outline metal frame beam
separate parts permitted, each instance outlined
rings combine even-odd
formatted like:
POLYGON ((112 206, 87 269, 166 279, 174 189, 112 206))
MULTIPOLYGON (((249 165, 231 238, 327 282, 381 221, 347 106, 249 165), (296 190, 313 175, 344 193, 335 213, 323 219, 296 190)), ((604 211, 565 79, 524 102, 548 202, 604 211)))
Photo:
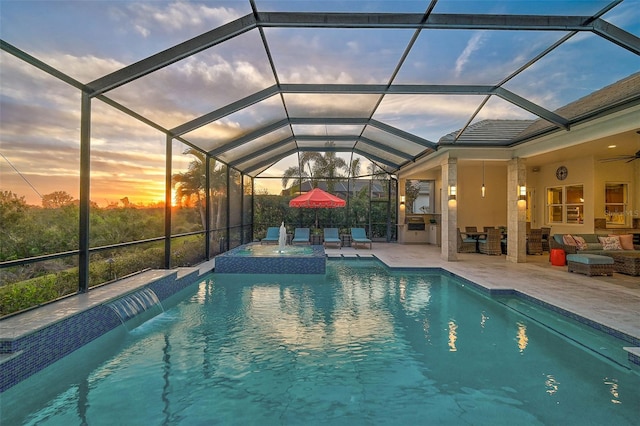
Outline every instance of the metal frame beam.
POLYGON ((295 140, 294 136, 290 136, 282 140, 275 142, 267 147, 261 149, 253 152, 249 154, 229 162, 229 166, 234 167, 238 165, 246 162, 261 155, 265 154, 269 152, 277 149, 295 140))
POLYGON ((244 170, 245 174, 249 174, 253 171, 270 164, 274 164, 281 159, 285 157, 299 151, 296 147, 295 149, 289 150, 276 156, 270 158, 262 161, 244 170))
POLYGON ((640 55, 640 37, 626 31, 602 19, 596 19, 592 24, 592 31, 596 34, 615 44, 636 54, 636 55, 640 55))
POLYGON ((223 107, 208 113, 195 119, 185 123, 170 130, 171 133, 177 136, 182 135, 199 128, 252 105, 269 98, 279 93, 277 85, 273 85, 237 101, 231 103, 223 107))

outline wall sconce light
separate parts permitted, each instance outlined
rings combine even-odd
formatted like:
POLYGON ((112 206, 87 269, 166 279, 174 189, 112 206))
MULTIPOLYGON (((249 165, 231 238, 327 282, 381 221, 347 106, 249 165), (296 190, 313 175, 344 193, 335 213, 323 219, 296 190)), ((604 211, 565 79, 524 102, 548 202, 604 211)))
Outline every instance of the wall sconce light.
POLYGON ((405 205, 405 199, 406 201, 405 195, 401 195, 400 198, 400 205, 403 206, 405 205))
POLYGON ((449 195, 448 199, 451 200, 456 200, 457 196, 457 189, 456 185, 450 185, 449 188, 449 195))
POLYGON ((518 189, 518 200, 526 200, 526 187, 525 185, 521 185, 518 189))
POLYGON ((483 160, 482 169, 482 180, 481 195, 483 199, 485 196, 485 173, 484 162, 483 160))

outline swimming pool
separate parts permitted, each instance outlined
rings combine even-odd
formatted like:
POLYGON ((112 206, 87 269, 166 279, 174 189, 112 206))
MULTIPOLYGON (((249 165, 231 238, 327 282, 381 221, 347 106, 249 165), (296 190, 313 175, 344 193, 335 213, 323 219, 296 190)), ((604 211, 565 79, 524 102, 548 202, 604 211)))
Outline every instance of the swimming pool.
POLYGON ((637 423, 640 376, 627 365, 621 342, 508 297, 491 298, 450 275, 415 271, 391 272, 373 260, 328 261, 326 276, 225 275, 213 274, 186 289, 181 302, 128 333, 124 326, 1 394, 3 424, 174 424, 611 424, 621 425, 637 423))

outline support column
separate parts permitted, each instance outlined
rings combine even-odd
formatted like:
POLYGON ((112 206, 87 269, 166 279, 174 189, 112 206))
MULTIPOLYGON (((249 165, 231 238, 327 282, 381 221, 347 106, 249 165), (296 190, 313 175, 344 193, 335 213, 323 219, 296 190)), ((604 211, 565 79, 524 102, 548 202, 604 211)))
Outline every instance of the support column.
POLYGON ((78 291, 81 293, 87 293, 89 286, 89 273, 90 257, 89 248, 90 244, 89 237, 90 215, 90 187, 91 177, 90 170, 91 158, 90 151, 91 147, 90 140, 91 116, 91 97, 84 91, 81 98, 80 139, 80 182, 79 223, 79 249, 78 270, 79 274, 78 291))
POLYGON ((507 225, 508 229, 507 246, 507 261, 514 263, 526 263, 526 200, 519 200, 519 188, 526 185, 526 167, 525 160, 520 158, 516 158, 508 161, 507 208, 507 225))
POLYGON ((449 261, 458 261, 457 250, 457 199, 450 199, 449 192, 452 186, 457 187, 457 159, 453 158, 449 158, 447 164, 443 165, 441 171, 442 175, 441 220, 441 259, 449 261))
POLYGON ((172 151, 172 143, 173 139, 171 135, 166 134, 165 157, 165 227, 164 231, 165 235, 164 246, 164 269, 172 269, 171 258, 171 243, 172 221, 172 151))

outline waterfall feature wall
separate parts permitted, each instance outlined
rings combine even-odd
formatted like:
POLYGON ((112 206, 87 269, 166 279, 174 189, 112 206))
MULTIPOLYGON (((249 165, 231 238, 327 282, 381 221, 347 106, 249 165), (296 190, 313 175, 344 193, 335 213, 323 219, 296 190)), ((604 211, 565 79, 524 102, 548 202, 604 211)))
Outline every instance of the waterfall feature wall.
POLYGON ((118 316, 123 324, 130 330, 138 326, 147 320, 163 312, 163 308, 156 294, 149 288, 143 288, 139 290, 107 304, 118 316))

